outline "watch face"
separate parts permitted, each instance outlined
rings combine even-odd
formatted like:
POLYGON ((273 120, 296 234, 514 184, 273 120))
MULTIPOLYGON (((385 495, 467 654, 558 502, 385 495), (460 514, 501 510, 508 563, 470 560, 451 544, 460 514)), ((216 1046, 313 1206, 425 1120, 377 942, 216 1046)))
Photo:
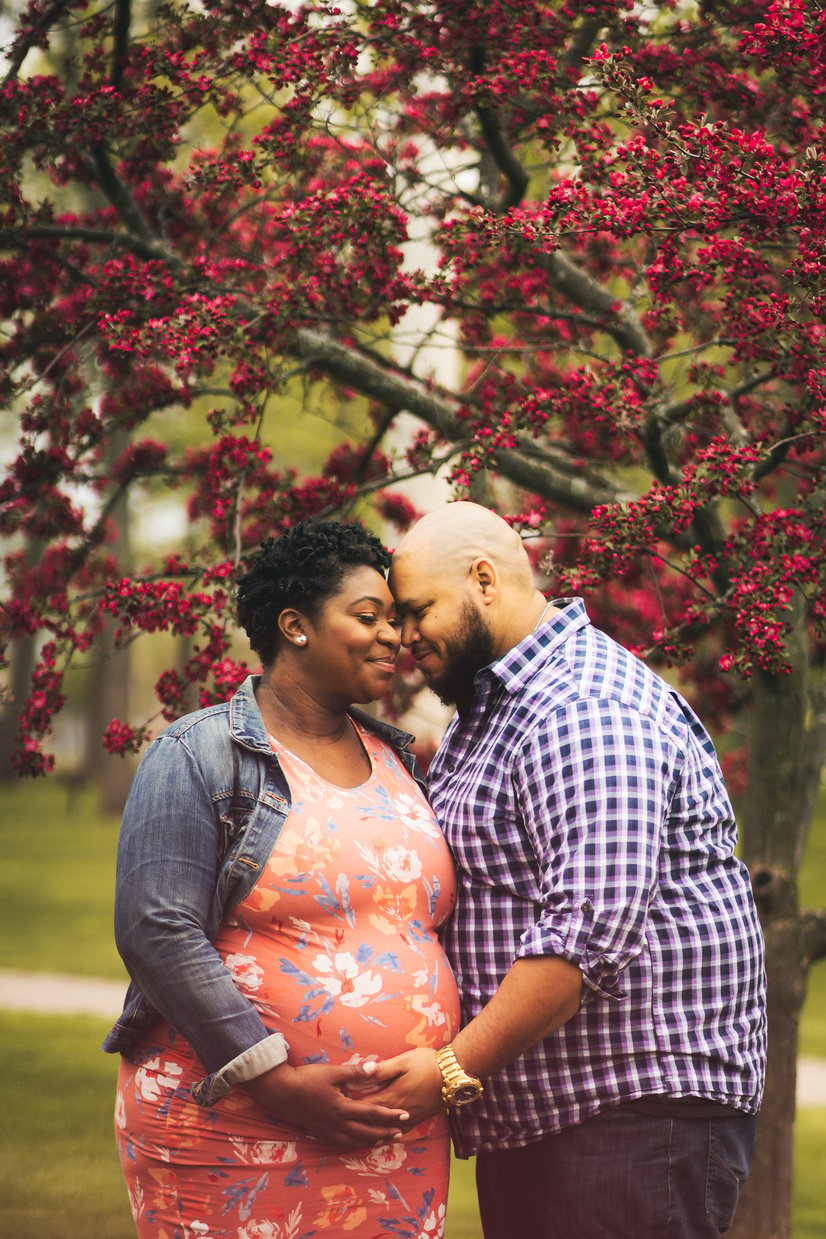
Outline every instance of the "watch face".
POLYGON ((465 1105, 477 1099, 480 1095, 480 1089, 474 1085, 471 1084, 467 1085, 458 1085, 452 1093, 452 1103, 457 1106, 465 1105))

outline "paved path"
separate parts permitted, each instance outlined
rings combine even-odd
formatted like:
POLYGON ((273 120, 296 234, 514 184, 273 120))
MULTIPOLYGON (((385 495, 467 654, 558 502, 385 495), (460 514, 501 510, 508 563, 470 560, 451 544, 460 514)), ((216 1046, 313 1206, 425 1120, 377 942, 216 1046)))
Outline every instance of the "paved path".
MULTIPOLYGON (((88 1014, 114 1019, 120 1012, 127 982, 61 974, 37 973, 0 969, 0 1008, 41 1013, 88 1014)), ((802 1107, 826 1107, 826 1060, 802 1058, 798 1062, 797 1104, 802 1107)))
POLYGON ((0 969, 0 1008, 15 1010, 26 1010, 39 1013, 89 1014, 115 1019, 121 1010, 127 982, 70 975, 47 973, 37 973, 0 969))

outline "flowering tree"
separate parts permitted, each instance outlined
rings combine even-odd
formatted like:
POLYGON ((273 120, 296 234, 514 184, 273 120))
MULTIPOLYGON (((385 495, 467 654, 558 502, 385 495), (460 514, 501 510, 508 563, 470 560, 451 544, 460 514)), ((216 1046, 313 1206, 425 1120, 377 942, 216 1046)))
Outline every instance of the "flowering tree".
MULTIPOLYGON (((138 632, 171 631, 192 638, 189 662, 160 676, 156 690, 163 718, 175 717, 192 683, 204 702, 227 695, 248 668, 230 658, 230 586, 237 566, 261 537, 305 515, 370 511, 400 528, 415 514, 400 482, 441 470, 460 494, 483 496, 536 538, 554 593, 585 591, 595 618, 652 662, 671 667, 714 727, 737 723, 748 744, 729 753, 733 783, 742 775, 743 843, 768 936, 772 1067, 754 1174, 737 1225, 749 1237, 788 1236, 797 1022, 810 963, 826 954, 826 916, 799 909, 796 883, 826 750, 824 499, 826 495, 826 185, 822 104, 826 89, 826 11, 814 0, 677 0, 649 7, 624 0, 380 0, 129 4, 130 0, 29 0, 5 55, 0 156, 0 389, 19 426, 19 445, 0 489, 2 532, 9 541, 1 617, 8 659, 28 642, 38 653, 24 701, 18 686, 19 771, 35 775, 50 767, 47 739, 71 658, 95 646, 106 623, 123 644, 138 632), (192 526, 188 549, 129 571, 119 560, 111 516, 123 499, 159 482, 182 491, 192 526), (339 405, 359 398, 368 411, 364 436, 340 446, 315 478, 287 469, 280 447, 299 384, 339 405), (146 424, 201 411, 201 444, 177 453, 146 424), (414 323, 417 344, 460 361, 456 383, 397 350, 414 323), (393 434, 400 413, 415 415, 420 430, 401 447, 393 434)), ((147 728, 116 718, 104 736, 111 751, 139 748, 147 728)))

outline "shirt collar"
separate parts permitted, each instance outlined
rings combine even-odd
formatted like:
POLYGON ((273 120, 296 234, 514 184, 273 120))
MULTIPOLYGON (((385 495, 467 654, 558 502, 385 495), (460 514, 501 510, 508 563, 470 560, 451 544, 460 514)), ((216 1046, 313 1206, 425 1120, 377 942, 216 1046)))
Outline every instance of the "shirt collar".
POLYGON ((491 676, 499 681, 507 693, 515 694, 521 691, 540 667, 546 663, 549 655, 562 645, 574 632, 590 623, 583 598, 578 597, 565 597, 552 600, 552 605, 560 611, 530 633, 498 660, 488 665, 478 676, 491 676))

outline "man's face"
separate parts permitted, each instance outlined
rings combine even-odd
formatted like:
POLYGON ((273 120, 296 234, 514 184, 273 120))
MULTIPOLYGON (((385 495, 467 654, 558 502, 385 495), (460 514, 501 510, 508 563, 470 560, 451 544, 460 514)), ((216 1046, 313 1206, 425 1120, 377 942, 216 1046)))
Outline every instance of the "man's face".
POLYGON ((429 686, 445 704, 463 707, 472 700, 474 674, 495 658, 495 646, 493 636, 480 609, 475 605, 467 588, 449 582, 427 571, 426 565, 407 554, 391 568, 390 581, 402 626, 402 641, 412 652, 429 686))

